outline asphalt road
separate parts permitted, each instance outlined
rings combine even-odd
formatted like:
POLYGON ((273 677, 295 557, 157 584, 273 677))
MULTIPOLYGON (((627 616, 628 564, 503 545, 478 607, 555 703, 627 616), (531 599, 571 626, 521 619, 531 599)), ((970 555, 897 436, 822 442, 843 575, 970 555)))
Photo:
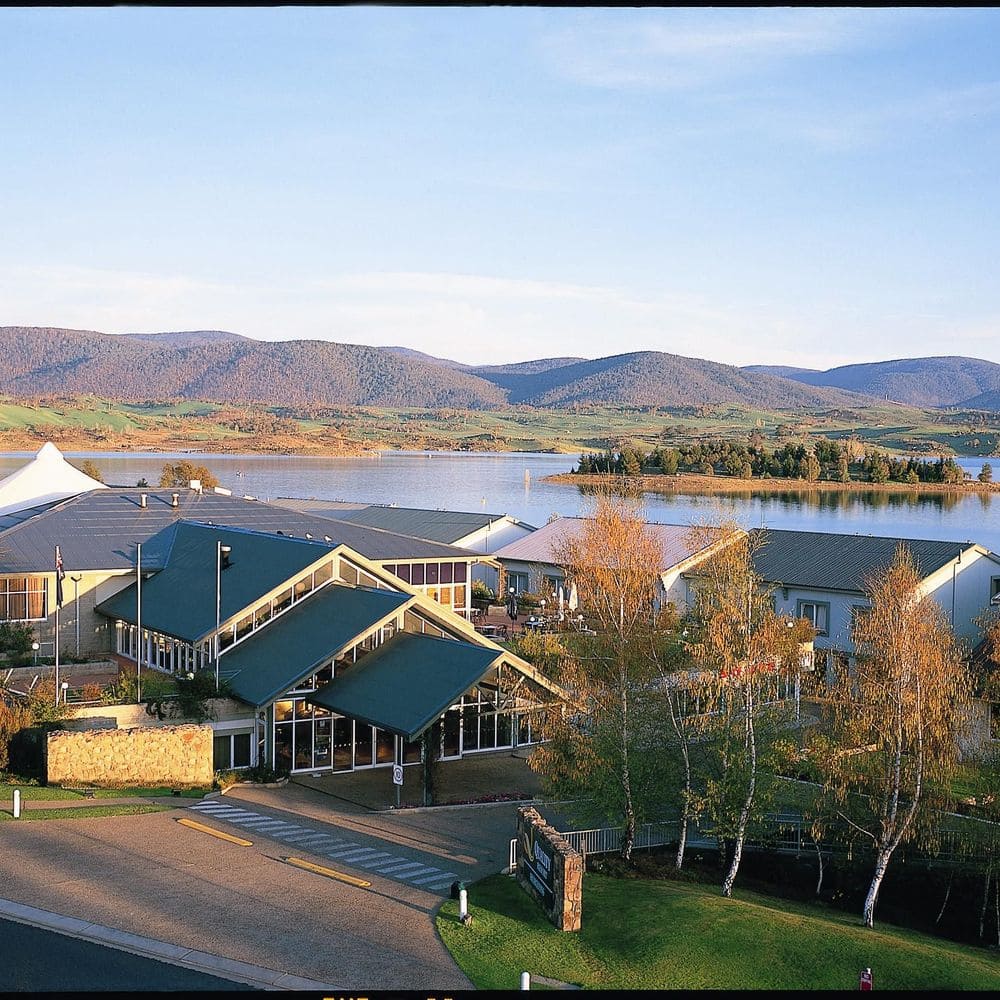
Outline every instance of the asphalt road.
POLYGON ((155 991, 211 991, 252 990, 249 986, 191 970, 16 922, 0 920, 0 992, 8 992, 155 991))

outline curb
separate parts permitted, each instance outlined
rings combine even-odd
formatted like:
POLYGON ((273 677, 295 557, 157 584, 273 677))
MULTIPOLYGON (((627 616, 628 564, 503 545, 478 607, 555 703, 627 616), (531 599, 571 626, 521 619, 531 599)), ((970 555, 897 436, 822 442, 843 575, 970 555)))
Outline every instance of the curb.
POLYGON ((296 976, 292 974, 269 969, 126 932, 87 921, 54 913, 5 899, 0 899, 0 917, 115 949, 264 989, 277 990, 308 990, 328 993, 344 990, 342 988, 296 976))

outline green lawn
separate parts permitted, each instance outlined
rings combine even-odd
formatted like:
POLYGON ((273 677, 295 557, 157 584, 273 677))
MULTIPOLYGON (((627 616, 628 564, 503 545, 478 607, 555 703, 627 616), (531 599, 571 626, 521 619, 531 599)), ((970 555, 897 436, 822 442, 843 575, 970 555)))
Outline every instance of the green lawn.
MULTIPOLYGON (((132 815, 139 815, 166 810, 170 807, 154 804, 143 803, 132 805, 99 805, 68 808, 38 809, 22 810, 20 819, 15 822, 60 819, 77 819, 132 815)), ((14 821, 12 815, 4 810, 0 815, 0 821, 14 821)))
POLYGON ((871 966, 875 989, 1000 989, 1000 961, 991 953, 888 926, 865 930, 854 915, 738 891, 738 899, 724 900, 715 887, 587 874, 584 881, 583 928, 579 933, 558 932, 547 922, 536 903, 510 877, 499 875, 470 886, 468 895, 472 924, 465 928, 457 921, 457 901, 445 901, 436 920, 442 940, 477 989, 517 989, 521 971, 599 989, 857 989, 860 969, 871 966))
MULTIPOLYGON (((31 800, 51 801, 56 800, 82 800, 89 797, 73 789, 54 786, 23 785, 14 783, 2 783, 0 787, 0 802, 9 805, 12 801, 12 793, 15 788, 20 789, 22 801, 31 800)), ((159 787, 111 789, 95 789, 93 798, 152 797, 172 796, 172 788, 159 787)), ((181 790, 180 797, 191 798, 202 798, 210 789, 181 790)))

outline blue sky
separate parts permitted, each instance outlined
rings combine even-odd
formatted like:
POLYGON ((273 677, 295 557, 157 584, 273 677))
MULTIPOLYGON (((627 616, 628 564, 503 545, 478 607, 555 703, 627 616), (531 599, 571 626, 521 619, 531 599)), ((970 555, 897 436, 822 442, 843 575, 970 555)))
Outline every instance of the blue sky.
POLYGON ((1000 362, 1000 11, 985 9, 572 9, 347 7, 215 9, 0 9, 0 325, 71 326, 111 333, 221 328, 263 339, 304 338, 407 347, 471 363, 658 350, 736 364, 769 363, 818 368, 899 357, 962 354, 1000 362))

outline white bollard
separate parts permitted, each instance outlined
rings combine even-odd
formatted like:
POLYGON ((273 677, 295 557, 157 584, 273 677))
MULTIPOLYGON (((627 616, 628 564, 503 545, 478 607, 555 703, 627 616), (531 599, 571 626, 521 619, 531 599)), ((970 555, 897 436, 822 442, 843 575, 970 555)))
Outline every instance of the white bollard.
POLYGON ((530 981, 531 977, 529 972, 522 972, 520 975, 520 990, 530 990, 530 981))
POLYGON ((13 789, 13 818, 16 819, 20 818, 21 806, 21 795, 19 789, 13 789))
POLYGON ((463 887, 459 892, 459 918, 462 922, 467 918, 468 914, 467 897, 467 890, 463 887))

